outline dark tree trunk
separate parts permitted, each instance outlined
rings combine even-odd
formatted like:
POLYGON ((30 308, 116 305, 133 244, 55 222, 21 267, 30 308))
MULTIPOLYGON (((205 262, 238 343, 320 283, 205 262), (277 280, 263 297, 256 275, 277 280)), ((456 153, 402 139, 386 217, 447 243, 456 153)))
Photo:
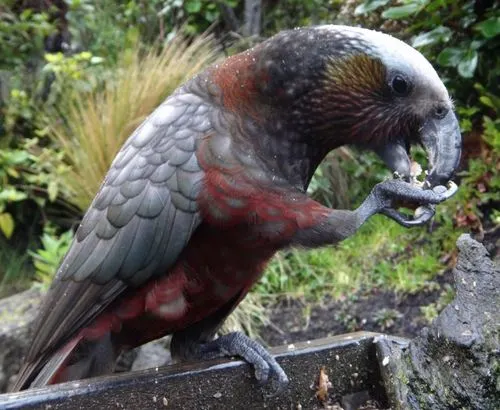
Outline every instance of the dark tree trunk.
POLYGON ((259 36, 260 34, 261 24, 262 0, 245 0, 244 18, 243 35, 246 36, 259 36))

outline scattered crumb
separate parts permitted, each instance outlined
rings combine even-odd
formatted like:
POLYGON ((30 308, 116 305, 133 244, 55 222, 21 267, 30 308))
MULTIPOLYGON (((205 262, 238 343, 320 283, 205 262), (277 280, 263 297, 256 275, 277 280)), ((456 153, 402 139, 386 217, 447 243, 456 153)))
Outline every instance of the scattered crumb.
MULTIPOLYGON (((413 185, 419 186, 422 187, 424 183, 419 178, 423 173, 422 167, 419 163, 415 161, 411 161, 410 166, 410 180, 409 182, 413 185)), ((404 176, 399 174, 398 172, 394 172, 392 176, 396 179, 406 178, 404 176)), ((425 171, 425 176, 427 173, 427 171, 425 171)))
POLYGON ((411 161, 410 176, 410 182, 411 184, 419 187, 423 189, 425 182, 421 176, 424 175, 428 175, 428 171, 423 172, 421 165, 415 161, 411 161))
POLYGON ((411 175, 412 179, 416 179, 418 177, 422 174, 422 168, 420 164, 415 161, 412 161, 410 167, 410 177, 411 175))

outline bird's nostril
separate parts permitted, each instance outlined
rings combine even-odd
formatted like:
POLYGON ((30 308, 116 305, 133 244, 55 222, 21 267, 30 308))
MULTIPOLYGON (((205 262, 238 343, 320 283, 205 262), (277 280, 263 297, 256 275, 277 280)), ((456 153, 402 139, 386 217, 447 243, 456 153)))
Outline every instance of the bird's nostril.
POLYGON ((450 109, 446 106, 442 104, 438 104, 434 110, 434 116, 439 119, 440 119, 444 118, 447 114, 449 110, 450 109))

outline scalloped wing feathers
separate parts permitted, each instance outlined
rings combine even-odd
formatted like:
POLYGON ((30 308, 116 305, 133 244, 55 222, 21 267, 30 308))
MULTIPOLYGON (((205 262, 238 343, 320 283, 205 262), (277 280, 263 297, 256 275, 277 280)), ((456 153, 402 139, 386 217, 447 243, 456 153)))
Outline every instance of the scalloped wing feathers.
POLYGON ((65 342, 100 313, 129 286, 140 286, 154 275, 165 274, 175 262, 200 222, 196 201, 204 176, 196 158, 197 141, 211 130, 211 124, 206 114, 208 109, 205 102, 197 96, 181 92, 171 96, 134 132, 117 155, 99 191, 85 215, 68 252, 61 265, 38 320, 33 344, 28 356, 28 361, 41 357, 40 352, 51 350, 65 342))

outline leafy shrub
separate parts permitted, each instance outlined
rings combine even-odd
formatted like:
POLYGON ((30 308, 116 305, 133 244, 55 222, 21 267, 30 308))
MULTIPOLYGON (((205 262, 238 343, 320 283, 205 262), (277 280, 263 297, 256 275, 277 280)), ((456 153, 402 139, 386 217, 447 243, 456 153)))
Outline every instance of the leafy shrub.
MULTIPOLYGON (((40 147, 38 138, 25 139, 18 149, 0 149, 0 232, 7 240, 13 235, 16 224, 29 222, 33 220, 33 216, 24 217, 25 208, 19 208, 13 205, 25 201, 32 202, 42 209, 48 203, 54 203, 58 201, 59 194, 65 191, 63 176, 68 172, 68 167, 61 162, 62 155, 47 147, 40 147)), ((70 209, 71 205, 62 202, 63 208, 70 209)))
POLYGON ((302 26, 326 23, 332 23, 333 18, 339 11, 344 0, 310 0, 306 1, 300 0, 283 0, 285 1, 265 2, 264 11, 263 28, 266 35, 271 35, 281 30, 302 26))
POLYGON ((65 232, 58 236, 55 228, 48 223, 45 227, 44 232, 41 238, 41 247, 34 252, 28 252, 33 259, 36 272, 35 276, 41 287, 47 289, 62 259, 68 250, 73 238, 73 234, 72 230, 65 232))
POLYGON ((498 226, 500 223, 500 214, 497 209, 500 204, 500 119, 493 120, 485 116, 483 125, 484 131, 482 135, 480 152, 476 157, 469 160, 467 169, 461 173, 462 183, 467 189, 462 189, 459 193, 457 200, 461 204, 456 209, 457 215, 456 217, 458 226, 464 227, 468 226, 475 230, 482 230, 480 219, 481 216, 488 225, 498 226), (487 215, 483 214, 486 209, 487 215))
POLYGON ((54 32, 55 28, 49 21, 47 13, 40 13, 27 9, 18 14, 14 13, 12 9, 15 4, 15 0, 4 0, 0 6, 0 69, 6 70, 17 69, 23 66, 27 62, 33 63, 43 55, 45 37, 54 32))
POLYGON ((229 8, 233 8, 237 7, 239 2, 235 0, 216 1, 212 2, 201 0, 166 0, 160 14, 165 17, 170 16, 172 27, 179 26, 179 22, 182 22, 182 28, 185 33, 189 35, 194 35, 203 33, 216 23, 222 21, 221 12, 221 3, 229 8))

